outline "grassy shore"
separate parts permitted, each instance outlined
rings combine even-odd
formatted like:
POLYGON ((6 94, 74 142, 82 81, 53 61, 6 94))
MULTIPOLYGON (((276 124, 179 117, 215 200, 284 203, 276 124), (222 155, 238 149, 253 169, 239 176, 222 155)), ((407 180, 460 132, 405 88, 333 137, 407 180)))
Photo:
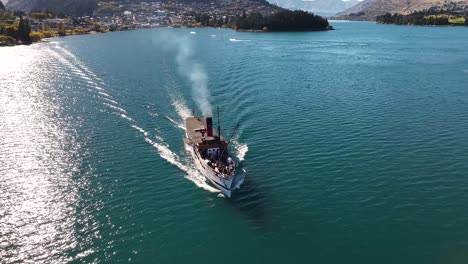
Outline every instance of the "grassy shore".
MULTIPOLYGON (((44 39, 60 36, 82 35, 96 33, 106 33, 110 30, 103 29, 97 30, 99 31, 95 31, 88 29, 74 29, 72 30, 65 30, 65 32, 49 31, 35 31, 28 33, 33 43, 40 42, 44 39)), ((14 38, 10 36, 4 35, 0 35, 0 47, 5 46, 13 46, 22 44, 14 38)))
POLYGON ((425 17, 430 18, 447 18, 450 24, 459 25, 464 25, 465 21, 465 19, 463 16, 459 16, 449 15, 442 14, 440 15, 430 15, 425 17))

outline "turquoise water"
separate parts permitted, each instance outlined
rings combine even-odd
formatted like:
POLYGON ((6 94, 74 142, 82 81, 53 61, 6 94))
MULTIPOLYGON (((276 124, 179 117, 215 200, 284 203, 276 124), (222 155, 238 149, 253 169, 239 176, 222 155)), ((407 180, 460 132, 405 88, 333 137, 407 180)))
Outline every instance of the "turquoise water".
POLYGON ((242 33, 219 29, 153 29, 52 39, 50 43, 0 49, 0 262, 73 263, 293 263, 468 263, 468 79, 468 32, 467 28, 407 27, 357 23, 334 23, 335 31, 303 33, 242 33), (182 121, 192 110, 201 111, 194 97, 193 84, 202 90, 207 76, 210 104, 221 108, 222 124, 228 128, 240 122, 240 129, 232 144, 232 150, 247 173, 246 181, 232 199, 226 199, 203 181, 203 177, 196 172, 184 148, 182 121))

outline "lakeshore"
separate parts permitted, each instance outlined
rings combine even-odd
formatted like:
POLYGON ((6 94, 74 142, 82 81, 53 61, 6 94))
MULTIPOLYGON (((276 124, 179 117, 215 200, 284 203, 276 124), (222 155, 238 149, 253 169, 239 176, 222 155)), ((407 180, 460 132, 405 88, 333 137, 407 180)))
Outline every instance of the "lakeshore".
POLYGON ((212 27, 235 28, 236 21, 243 15, 257 12, 266 15, 270 15, 283 9, 264 1, 257 1, 241 0, 243 1, 217 3, 203 2, 185 2, 181 3, 169 2, 139 2, 122 5, 115 2, 99 2, 97 7, 92 14, 76 16, 71 15, 66 16, 49 11, 25 13, 21 12, 14 13, 0 9, 0 45, 11 45, 36 42, 43 38, 59 36, 86 34, 93 32, 105 33, 112 31, 122 31, 142 28, 165 27, 212 27), (21 28, 19 34, 20 23, 25 23, 21 28), (26 30, 28 33, 22 32, 26 30))
MULTIPOLYGON (((99 33, 105 33, 115 31, 124 31, 144 28, 161 27, 165 27, 158 24, 151 24, 143 26, 133 25, 116 26, 112 25, 103 26, 93 19, 85 18, 81 18, 81 22, 77 28, 74 22, 73 26, 67 23, 65 19, 40 19, 39 21, 31 20, 25 16, 20 16, 19 19, 9 24, 0 25, 0 33, 7 33, 8 37, 0 35, 0 46, 11 46, 19 44, 31 44, 47 38, 59 36, 63 37, 73 35, 79 35, 99 33)), ((297 32, 334 30, 325 18, 303 11, 295 11, 283 10, 270 15, 264 16, 259 13, 254 13, 247 15, 244 13, 242 17, 238 17, 229 25, 224 23, 220 28, 227 28, 243 32, 297 32)), ((192 28, 213 27, 219 27, 217 25, 198 23, 192 23, 181 27, 192 28)), ((181 26, 177 24, 166 26, 180 28, 181 26)), ((33 13, 32 16, 38 16, 33 13)))
POLYGON ((113 2, 99 2, 97 9, 93 11, 93 16, 78 16, 80 17, 58 15, 50 11, 25 13, 21 12, 15 14, 0 10, 0 46, 4 45, 27 44, 40 41, 44 38, 59 36, 76 35, 131 30, 143 28, 165 27, 200 28, 204 27, 227 28, 241 31, 245 30, 275 32, 300 31, 319 31, 332 29, 326 19, 308 12, 287 10, 271 4, 265 1, 257 1, 244 0, 233 2, 210 3, 202 2, 189 2, 177 3, 169 2, 133 3, 126 5, 118 5, 113 2))

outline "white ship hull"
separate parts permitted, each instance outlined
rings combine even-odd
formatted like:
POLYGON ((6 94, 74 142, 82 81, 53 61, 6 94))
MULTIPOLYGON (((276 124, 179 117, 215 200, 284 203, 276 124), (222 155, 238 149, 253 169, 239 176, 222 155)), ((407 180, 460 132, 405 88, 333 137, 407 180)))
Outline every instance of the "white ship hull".
POLYGON ((229 178, 225 178, 217 176, 213 170, 209 166, 205 164, 204 160, 197 154, 191 145, 186 142, 187 148, 191 155, 197 168, 200 172, 213 186, 221 191, 226 197, 230 198, 234 190, 239 189, 245 178, 245 170, 238 171, 234 176, 229 178))

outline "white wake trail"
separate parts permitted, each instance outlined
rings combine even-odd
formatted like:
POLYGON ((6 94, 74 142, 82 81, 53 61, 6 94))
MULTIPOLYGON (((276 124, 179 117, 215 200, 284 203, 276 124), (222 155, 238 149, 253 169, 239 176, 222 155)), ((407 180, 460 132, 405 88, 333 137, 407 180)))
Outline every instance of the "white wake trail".
POLYGON ((145 136, 148 136, 148 132, 147 132, 142 128, 136 125, 132 125, 132 127, 140 132, 145 136))
POLYGON ((252 40, 244 40, 240 39, 230 38, 229 41, 234 42, 249 42, 252 40))
POLYGON ((168 116, 165 116, 167 119, 177 127, 183 130, 185 130, 185 126, 180 122, 175 121, 175 120, 168 116))
POLYGON ((176 166, 187 174, 185 178, 191 181, 200 188, 213 193, 221 192, 215 188, 214 188, 207 184, 205 179, 203 175, 202 175, 194 168, 184 164, 181 162, 179 156, 169 149, 169 147, 163 143, 154 141, 147 137, 145 137, 145 141, 149 143, 156 148, 160 156, 167 161, 172 164, 176 166))
POLYGON ((177 127, 183 130, 186 130, 184 123, 183 123, 187 117, 191 116, 192 114, 188 107, 183 99, 180 99, 180 96, 178 96, 172 95, 172 103, 171 103, 178 115, 181 120, 182 121, 177 121, 170 117, 166 115, 165 117, 172 123, 177 127))
POLYGON ((125 114, 128 114, 126 110, 120 107, 107 103, 104 102, 103 105, 105 105, 117 111, 121 112, 125 114))
POLYGON ((248 149, 248 145, 244 143, 240 143, 237 138, 236 138, 232 140, 232 143, 236 153, 235 154, 239 161, 243 161, 244 160, 249 148, 248 149))
POLYGON ((186 104, 183 100, 179 99, 173 99, 172 105, 173 105, 176 111, 181 118, 183 120, 192 115, 191 111, 190 110, 186 105, 186 104))
MULTIPOLYGON (((56 48, 63 54, 61 54, 55 50, 50 50, 52 55, 57 58, 60 62, 68 67, 77 75, 96 90, 106 102, 102 102, 102 104, 116 111, 112 113, 128 121, 131 127, 142 134, 145 141, 153 146, 157 150, 160 157, 179 168, 186 173, 185 178, 191 181, 198 187, 210 192, 217 193, 221 192, 218 189, 214 188, 207 184, 205 178, 193 167, 182 162, 179 156, 169 148, 169 145, 165 143, 163 138, 159 135, 155 135, 153 140, 149 137, 149 133, 137 124, 137 122, 131 117, 125 109, 121 107, 117 101, 115 101, 111 95, 105 92, 105 89, 99 86, 96 81, 105 85, 102 79, 101 79, 84 65, 74 54, 68 51, 68 50, 57 45, 56 48)), ((183 120, 190 115, 190 111, 186 106, 184 102, 175 100, 173 104, 178 114, 183 120)), ((171 118, 166 116, 173 124, 182 129, 186 129, 185 128, 182 122, 178 122, 171 118)), ((159 116, 156 113, 151 116, 159 116)))
POLYGON ((80 60, 71 52, 67 49, 57 44, 53 47, 55 48, 61 52, 66 56, 75 61, 76 65, 93 78, 98 81, 102 83, 100 84, 104 84, 104 83, 103 79, 100 78, 92 71, 80 60))

